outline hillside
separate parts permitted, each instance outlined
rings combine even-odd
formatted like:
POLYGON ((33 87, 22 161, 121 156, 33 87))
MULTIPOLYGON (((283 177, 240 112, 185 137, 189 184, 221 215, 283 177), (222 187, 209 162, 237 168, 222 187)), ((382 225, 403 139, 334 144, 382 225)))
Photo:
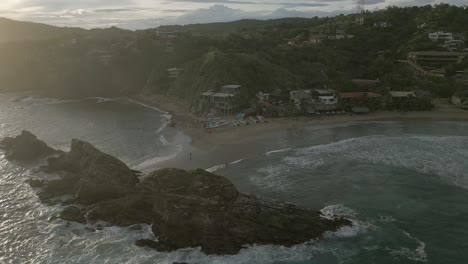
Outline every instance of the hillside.
POLYGON ((6 18, 0 18, 0 43, 16 42, 21 41, 32 41, 56 39, 63 39, 61 40, 71 39, 79 37, 87 37, 105 39, 109 39, 123 37, 129 37, 134 35, 133 32, 116 28, 102 29, 94 29, 90 30, 74 27, 57 27, 44 24, 11 20, 6 18))
MULTIPOLYGON (((201 92, 211 89, 217 90, 222 84, 243 84, 243 95, 247 98, 259 91, 272 92, 281 89, 285 95, 291 90, 326 86, 334 89, 350 91, 358 89, 351 84, 351 79, 380 79, 382 88, 405 90, 414 89, 428 90, 439 96, 447 96, 459 88, 451 78, 432 80, 417 78, 395 61, 405 59, 409 51, 428 50, 445 50, 437 44, 429 40, 428 33, 436 31, 452 31, 467 35, 468 9, 442 4, 433 6, 399 8, 393 7, 364 14, 365 22, 362 26, 355 23, 355 15, 341 15, 329 18, 293 18, 269 20, 243 20, 225 23, 202 24, 170 27, 173 35, 163 35, 159 29, 129 31, 116 28, 87 30, 76 28, 62 28, 26 22, 20 22, 4 19, 0 21, 0 90, 36 90, 51 96, 65 97, 104 96, 122 96, 143 93, 155 93, 176 96, 188 103, 195 103, 201 92), (167 68, 183 68, 185 72, 175 79, 169 79, 167 68)), ((459 68, 447 67, 446 71, 452 75, 459 68)))

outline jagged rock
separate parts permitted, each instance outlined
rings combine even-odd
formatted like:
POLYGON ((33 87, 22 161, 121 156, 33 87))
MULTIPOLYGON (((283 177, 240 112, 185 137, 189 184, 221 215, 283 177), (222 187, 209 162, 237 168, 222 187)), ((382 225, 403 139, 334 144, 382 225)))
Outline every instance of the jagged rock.
POLYGON ((64 220, 77 222, 80 223, 86 223, 86 219, 84 216, 83 211, 79 208, 75 206, 67 206, 59 215, 59 217, 64 220))
POLYGON ((141 223, 152 224, 152 231, 159 241, 145 240, 136 241, 136 245, 155 248, 160 251, 171 251, 183 248, 198 247, 207 254, 234 254, 247 245, 256 244, 272 244, 290 246, 306 242, 322 236, 325 231, 334 231, 345 225, 351 225, 350 221, 342 218, 328 219, 321 217, 320 212, 302 209, 290 204, 260 198, 256 196, 239 193, 233 184, 226 178, 201 170, 187 171, 175 169, 165 169, 156 171, 142 178, 140 183, 135 173, 121 161, 98 150, 89 143, 73 139, 70 152, 49 159, 49 170, 64 172, 62 179, 47 181, 37 195, 44 201, 66 194, 73 194, 75 204, 88 205, 82 209, 72 206, 66 208, 59 216, 63 219, 80 222, 103 220, 114 225, 129 226, 141 223))
POLYGON ((32 188, 38 188, 43 187, 46 183, 46 181, 42 180, 34 179, 31 179, 24 181, 29 184, 32 188))
POLYGON ((52 198, 64 195, 73 195, 76 191, 78 187, 77 186, 80 177, 76 174, 68 173, 64 173, 61 179, 51 180, 45 182, 37 194, 43 202, 47 202, 52 198))
POLYGON ((145 200, 140 194, 133 194, 122 198, 102 202, 89 206, 88 209, 87 217, 89 221, 95 221, 100 220, 120 226, 129 226, 142 223, 150 224, 152 223, 151 212, 153 205, 150 200, 145 200))
POLYGON ((23 130, 21 135, 14 137, 16 138, 6 137, 0 141, 0 147, 5 150, 5 158, 9 160, 13 160, 28 161, 48 156, 57 153, 57 151, 51 147, 47 146, 47 144, 40 140, 34 135, 31 132, 23 130))
POLYGON ((344 219, 330 220, 322 218, 318 212, 301 209, 296 206, 277 201, 266 200, 258 197, 239 193, 232 183, 223 177, 200 170, 190 172, 174 169, 167 169, 154 172, 144 179, 141 184, 146 188, 146 192, 153 194, 153 233, 160 238, 158 244, 153 244, 157 249, 174 250, 190 247, 201 247, 202 251, 208 254, 236 254, 244 245, 253 244, 273 244, 290 246, 306 242, 314 238, 318 238, 327 230, 333 231, 344 225, 351 225, 350 221, 344 219))
POLYGON ((70 152, 62 154, 58 157, 53 157, 48 159, 49 171, 65 171, 77 175, 78 179, 76 185, 73 189, 73 193, 76 197, 76 202, 82 204, 90 204, 122 197, 133 191, 134 188, 138 181, 136 174, 121 161, 113 156, 103 153, 90 144, 86 142, 75 139, 73 139, 70 152))

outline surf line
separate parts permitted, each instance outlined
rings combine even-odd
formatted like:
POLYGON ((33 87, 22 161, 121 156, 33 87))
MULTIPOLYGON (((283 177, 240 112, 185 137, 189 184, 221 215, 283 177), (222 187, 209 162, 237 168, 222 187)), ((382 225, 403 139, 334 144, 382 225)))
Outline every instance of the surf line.
POLYGON ((164 111, 156 107, 152 106, 149 105, 135 100, 133 99, 127 98, 127 100, 131 102, 142 106, 148 108, 155 110, 162 113, 166 115, 170 115, 170 113, 166 111, 164 111))

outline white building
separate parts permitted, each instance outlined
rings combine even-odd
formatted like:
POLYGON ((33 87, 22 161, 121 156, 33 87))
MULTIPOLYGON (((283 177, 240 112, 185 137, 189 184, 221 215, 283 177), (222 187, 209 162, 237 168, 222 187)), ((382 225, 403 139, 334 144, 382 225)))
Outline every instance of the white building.
POLYGON ((178 78, 184 71, 184 69, 180 69, 180 68, 175 67, 167 70, 169 75, 169 78, 174 79, 178 78))
POLYGON ((429 33, 429 37, 433 42, 440 41, 448 41, 453 40, 453 33, 449 32, 448 32, 438 31, 440 32, 429 33))
POLYGON ((338 98, 337 98, 335 90, 331 89, 315 89, 313 92, 316 102, 321 103, 328 105, 331 105, 339 103, 338 102, 338 98))
POLYGON ((264 93, 260 91, 260 92, 256 94, 256 96, 259 100, 259 101, 263 102, 267 102, 270 101, 271 97, 271 94, 267 93, 264 93))
POLYGON ((373 26, 375 27, 373 28, 388 28, 392 27, 392 23, 387 21, 378 21, 380 22, 375 22, 373 26))
POLYGON ((299 109, 301 109, 303 105, 307 100, 311 99, 311 90, 296 90, 290 92, 290 99, 294 102, 295 106, 299 109))

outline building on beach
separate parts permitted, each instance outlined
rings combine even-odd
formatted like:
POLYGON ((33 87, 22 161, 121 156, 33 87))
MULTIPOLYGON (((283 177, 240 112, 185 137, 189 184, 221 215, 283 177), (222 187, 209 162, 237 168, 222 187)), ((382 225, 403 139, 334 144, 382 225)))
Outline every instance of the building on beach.
POLYGON ((201 100, 200 100, 203 105, 220 112, 226 114, 232 114, 239 110, 240 106, 241 106, 240 101, 240 91, 241 85, 226 85, 222 87, 220 92, 216 92, 212 90, 209 90, 201 94, 201 100))
POLYGON ((318 111, 329 111, 336 110, 338 106, 338 99, 335 90, 331 89, 314 89, 312 90, 298 90, 290 92, 290 99, 295 105, 297 109, 305 109, 309 112, 318 111))
POLYGON ((468 90, 466 90, 462 92, 458 92, 453 95, 452 94, 451 101, 452 103, 458 107, 464 109, 468 109, 468 90))

